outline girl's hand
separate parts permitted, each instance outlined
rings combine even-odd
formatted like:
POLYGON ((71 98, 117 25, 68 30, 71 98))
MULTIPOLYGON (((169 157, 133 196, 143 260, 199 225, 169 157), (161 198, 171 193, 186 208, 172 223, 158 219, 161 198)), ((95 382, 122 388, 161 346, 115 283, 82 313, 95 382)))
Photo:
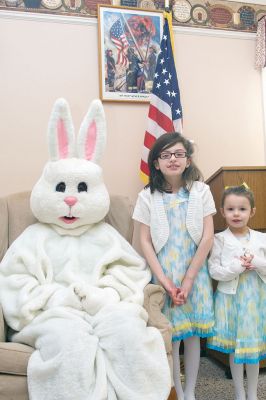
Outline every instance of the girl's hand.
POLYGON ((178 288, 178 292, 176 298, 173 302, 174 305, 179 306, 185 304, 184 292, 183 293, 182 289, 178 288))
POLYGON ((255 269, 255 267, 251 265, 252 260, 254 257, 254 255, 250 254, 248 255, 244 255, 240 257, 240 260, 243 267, 249 270, 255 269))
POLYGON ((254 270, 257 268, 253 265, 251 264, 248 266, 246 266, 246 270, 252 271, 250 270, 254 270))
POLYGON ((192 289, 194 283, 194 279, 185 276, 182 283, 181 288, 181 293, 183 294, 184 302, 186 302, 189 295, 192 289))
POLYGON ((167 277, 164 277, 164 280, 161 282, 166 291, 171 298, 174 304, 176 304, 178 292, 179 293, 181 289, 176 287, 171 279, 167 277))

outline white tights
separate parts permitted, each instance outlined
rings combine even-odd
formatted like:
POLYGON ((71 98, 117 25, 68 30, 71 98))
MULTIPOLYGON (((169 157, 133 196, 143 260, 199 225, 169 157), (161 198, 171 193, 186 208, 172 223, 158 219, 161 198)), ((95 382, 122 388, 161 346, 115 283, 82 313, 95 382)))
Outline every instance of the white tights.
POLYGON ((180 359, 179 355, 180 341, 174 342, 173 345, 173 366, 174 382, 177 395, 179 400, 195 400, 195 389, 199 367, 200 361, 200 337, 191 337, 184 340, 184 355, 185 377, 186 377, 185 384, 185 388, 183 392, 180 376, 180 359))
MULTIPOLYGON (((245 392, 244 387, 244 373, 243 369, 244 365, 242 364, 236 364, 234 361, 234 353, 230 355, 229 359, 230 363, 230 367, 234 384, 235 392, 235 400, 246 400, 245 392)), ((246 368, 248 387, 247 393, 248 395, 247 400, 257 400, 257 391, 259 371, 259 363, 255 364, 246 364, 246 368)))

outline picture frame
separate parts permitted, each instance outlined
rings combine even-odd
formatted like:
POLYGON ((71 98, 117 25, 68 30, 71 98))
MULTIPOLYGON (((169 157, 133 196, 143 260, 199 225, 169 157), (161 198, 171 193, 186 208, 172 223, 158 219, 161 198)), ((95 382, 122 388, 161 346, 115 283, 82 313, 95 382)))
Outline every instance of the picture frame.
POLYGON ((152 89, 154 75, 158 56, 160 49, 160 45, 163 29, 163 12, 136 8, 98 5, 98 12, 99 73, 100 89, 100 97, 102 101, 135 102, 149 102, 152 89))

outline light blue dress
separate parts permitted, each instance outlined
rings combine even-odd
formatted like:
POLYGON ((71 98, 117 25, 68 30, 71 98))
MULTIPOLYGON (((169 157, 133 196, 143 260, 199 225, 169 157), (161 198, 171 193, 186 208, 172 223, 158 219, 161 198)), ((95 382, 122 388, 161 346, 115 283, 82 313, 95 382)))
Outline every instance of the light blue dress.
MULTIPOLYGON (((168 220, 170 232, 168 240, 157 256, 160 263, 166 276, 173 280, 174 284, 179 288, 192 259, 195 254, 197 247, 188 232, 186 226, 186 217, 189 197, 189 193, 186 189, 181 188, 178 193, 174 194, 163 193, 163 200, 168 220)), ((186 304, 179 306, 172 306, 171 297, 167 296, 163 312, 172 324, 173 330, 173 341, 184 339, 191 336, 207 337, 212 335, 214 322, 213 301, 213 296, 211 280, 208 272, 207 263, 205 262, 198 274, 186 304)))
MULTIPOLYGON (((236 294, 227 294, 217 291, 215 295, 215 319, 214 336, 208 340, 207 347, 226 353, 235 353, 234 358, 234 363, 248 363, 250 364, 257 363, 262 359, 266 358, 266 285, 254 270, 252 271, 246 271, 240 274, 236 294)), ((249 243, 242 240, 241 240, 245 248, 249 243)))

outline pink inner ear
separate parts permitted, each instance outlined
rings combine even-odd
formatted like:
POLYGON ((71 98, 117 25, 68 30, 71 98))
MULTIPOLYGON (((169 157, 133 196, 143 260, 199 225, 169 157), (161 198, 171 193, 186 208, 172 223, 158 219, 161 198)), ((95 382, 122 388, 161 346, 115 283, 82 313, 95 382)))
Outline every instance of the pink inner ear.
POLYGON ((68 138, 67 133, 64 122, 62 119, 59 119, 57 123, 57 128, 58 148, 60 160, 61 159, 67 158, 68 154, 68 138))
POLYGON ((90 160, 91 160, 95 150, 96 140, 97 133, 97 129, 95 121, 93 120, 88 128, 87 133, 85 144, 85 159, 90 160))

